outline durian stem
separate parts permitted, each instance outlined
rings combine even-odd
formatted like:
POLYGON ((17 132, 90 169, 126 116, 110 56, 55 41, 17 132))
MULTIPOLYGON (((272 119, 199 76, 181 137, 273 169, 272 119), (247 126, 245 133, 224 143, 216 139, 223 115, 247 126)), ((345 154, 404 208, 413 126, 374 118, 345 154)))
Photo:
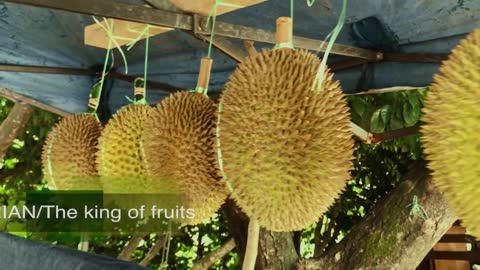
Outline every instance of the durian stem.
POLYGON ((248 234, 246 250, 243 265, 242 270, 254 270, 258 251, 258 250, 260 227, 259 223, 255 220, 250 220, 248 230, 248 234))

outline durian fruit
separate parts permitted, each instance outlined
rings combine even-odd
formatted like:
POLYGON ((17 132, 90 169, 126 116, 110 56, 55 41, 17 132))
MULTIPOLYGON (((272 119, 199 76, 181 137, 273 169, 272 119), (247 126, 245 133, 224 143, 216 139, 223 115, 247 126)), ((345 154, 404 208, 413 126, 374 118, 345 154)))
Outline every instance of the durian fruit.
MULTIPOLYGON (((176 187, 183 196, 183 207, 194 209, 196 216, 192 219, 180 220, 186 224, 198 224, 214 215, 226 199, 227 191, 225 184, 220 179, 215 161, 214 142, 215 113, 216 107, 213 101, 207 96, 199 92, 182 91, 171 95, 158 104, 145 123, 144 136, 145 151, 149 175, 154 176, 156 180, 163 185, 176 187)), ((202 61, 197 89, 206 89, 208 85, 208 77, 210 73, 211 59, 205 57, 202 61)))
MULTIPOLYGON (((350 176, 349 171, 352 167, 353 145, 348 106, 338 81, 333 80, 333 74, 327 70, 321 88, 315 83, 320 61, 315 55, 305 50, 281 49, 265 50, 261 53, 248 58, 237 67, 221 95, 221 105, 218 137, 224 174, 234 199, 240 207, 250 218, 271 231, 291 231, 300 230, 317 221, 339 195, 350 176)), ((291 33, 291 20, 287 30, 277 31, 277 44, 280 34, 291 33)), ((278 24, 289 18, 279 18, 278 24)))
POLYGON ((153 190, 151 184, 146 176, 144 147, 142 137, 145 121, 153 109, 148 104, 131 104, 122 108, 109 120, 102 133, 99 139, 97 157, 98 171, 100 175, 104 192, 109 193, 151 193, 153 190))
POLYGON ((476 236, 480 236, 480 204, 478 200, 480 193, 480 169, 478 165, 480 158, 480 29, 477 30, 467 36, 452 52, 448 59, 442 64, 439 74, 434 76, 432 85, 426 97, 423 118, 424 124, 421 129, 423 146, 428 160, 428 166, 432 171, 432 177, 434 182, 445 195, 449 204, 470 232, 476 236))
POLYGON ((54 189, 61 190, 101 190, 98 178, 95 161, 95 156, 98 139, 102 130, 102 126, 92 114, 84 114, 69 116, 64 118, 58 123, 54 127, 48 135, 46 142, 43 148, 42 159, 43 170, 49 186, 54 189))

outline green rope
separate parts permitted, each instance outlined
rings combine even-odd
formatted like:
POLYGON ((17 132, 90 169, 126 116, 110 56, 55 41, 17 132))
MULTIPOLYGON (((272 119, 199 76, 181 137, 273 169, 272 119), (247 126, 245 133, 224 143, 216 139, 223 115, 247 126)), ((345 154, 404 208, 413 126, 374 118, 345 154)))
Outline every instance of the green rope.
POLYGON ((293 42, 292 41, 288 42, 280 43, 276 44, 272 50, 280 49, 285 48, 291 49, 295 49, 294 46, 293 42))
POLYGON ((89 102, 89 108, 88 106, 87 114, 92 114, 99 122, 99 119, 97 113, 99 102, 103 88, 104 83, 107 72, 107 68, 109 60, 110 53, 110 49, 112 41, 110 39, 109 43, 109 47, 107 50, 101 77, 99 81, 95 84, 93 86, 91 91, 89 95, 89 100, 95 100, 95 102, 92 107, 89 102))
POLYGON ((116 40, 116 39, 120 38, 118 37, 113 35, 114 23, 113 19, 111 25, 109 22, 106 18, 104 18, 105 26, 95 17, 93 15, 92 17, 97 24, 104 30, 109 38, 109 48, 107 49, 111 49, 111 41, 115 45, 119 52, 120 53, 125 65, 125 74, 128 74, 128 65, 126 57, 121 47, 116 40))
POLYGON ((215 132, 216 132, 216 137, 215 135, 216 140, 217 152, 217 157, 219 170, 221 174, 222 178, 225 182, 230 192, 233 193, 233 189, 230 183, 227 179, 227 178, 226 174, 224 170, 222 154, 220 138, 220 131, 221 116, 223 109, 223 100, 224 99, 220 98, 218 108, 218 114, 215 132))
POLYGON ((224 3, 223 0, 215 0, 215 3, 211 10, 207 19, 206 26, 207 27, 209 27, 210 23, 211 20, 212 22, 211 31, 210 35, 208 51, 207 55, 210 59, 211 58, 213 43, 214 36, 215 32, 215 27, 217 14, 218 6, 230 7, 235 8, 243 8, 243 6, 235 4, 228 3, 224 3))
POLYGON ((143 87, 144 89, 143 95, 135 95, 134 99, 130 99, 127 95, 126 99, 133 104, 147 104, 147 81, 148 67, 149 49, 150 35, 149 31, 151 27, 148 23, 142 31, 137 31, 128 27, 128 31, 140 34, 127 45, 127 51, 131 50, 144 36, 146 40, 145 50, 144 69, 144 76, 143 81, 135 81, 135 87, 143 87))
MULTIPOLYGON (((328 44, 326 49, 314 83, 313 89, 317 89, 321 91, 323 83, 325 79, 325 73, 327 60, 331 50, 338 36, 342 29, 345 22, 346 16, 347 0, 343 0, 342 10, 337 24, 331 33, 328 34, 326 40, 328 40, 328 44)), ((323 48, 325 40, 320 46, 319 51, 323 48)), ((313 4, 314 0, 312 3, 313 4)))

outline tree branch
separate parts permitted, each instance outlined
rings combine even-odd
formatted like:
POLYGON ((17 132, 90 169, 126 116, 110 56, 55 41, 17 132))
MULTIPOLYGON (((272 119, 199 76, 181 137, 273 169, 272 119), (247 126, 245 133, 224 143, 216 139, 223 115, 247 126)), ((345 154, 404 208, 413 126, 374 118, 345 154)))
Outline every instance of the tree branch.
POLYGON ((415 269, 432 248, 456 220, 454 213, 448 206, 443 196, 434 185, 425 164, 418 164, 394 190, 375 206, 361 223, 354 227, 348 237, 339 245, 325 253, 322 257, 300 261, 297 265, 297 269, 322 269, 326 270, 341 269, 415 269), (424 219, 421 215, 411 215, 411 205, 414 196, 418 197, 418 202, 428 214, 428 218, 424 219))
POLYGON ((145 233, 140 233, 133 235, 129 242, 128 243, 123 249, 120 253, 117 258, 122 260, 131 261, 131 257, 133 253, 137 248, 139 244, 144 238, 147 234, 145 233))
POLYGON ((229 253, 236 247, 235 240, 231 237, 227 242, 223 244, 220 248, 210 253, 196 262, 193 267, 192 270, 200 270, 209 269, 213 264, 219 260, 220 260, 229 253))
POLYGON ((2 160, 6 154, 12 143, 24 129, 26 125, 30 119, 33 113, 33 108, 28 104, 21 102, 16 103, 6 119, 5 119, 0 126, 0 160, 2 160))
POLYGON ((163 247, 165 243, 166 239, 166 236, 164 235, 159 235, 157 239, 154 245, 153 245, 145 256, 140 263, 140 265, 144 266, 148 266, 150 263, 158 254, 163 247))

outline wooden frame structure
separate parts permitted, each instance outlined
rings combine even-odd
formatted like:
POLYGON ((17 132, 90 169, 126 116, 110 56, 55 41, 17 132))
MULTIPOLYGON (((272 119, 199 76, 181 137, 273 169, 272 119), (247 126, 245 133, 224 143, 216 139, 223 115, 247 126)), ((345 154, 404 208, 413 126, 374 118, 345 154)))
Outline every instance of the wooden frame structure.
MULTIPOLYGON (((157 0, 145 0, 152 8, 139 5, 130 5, 109 0, 68 0, 4 0, 13 3, 41 7, 89 15, 105 17, 166 27, 186 31, 203 41, 208 41, 212 29, 206 25, 207 17, 195 14, 188 14, 164 10, 157 0)), ((331 64, 330 67, 333 71, 350 68, 372 62, 390 61, 401 62, 432 63, 440 63, 448 57, 444 54, 394 53, 388 53, 339 44, 334 44, 330 53, 343 56, 350 57, 350 59, 331 64)), ((213 45, 239 63, 248 55, 247 50, 232 43, 225 37, 240 39, 251 42, 275 43, 275 33, 267 30, 217 21, 215 28, 215 37, 213 41, 213 45)), ((99 73, 91 70, 56 67, 46 67, 0 64, 0 71, 26 72, 58 74, 84 75, 86 76, 97 75, 99 73)), ((418 133, 418 127, 407 128, 380 134, 369 133, 352 123, 353 132, 359 139, 366 143, 376 143, 418 133)), ((294 36, 295 47, 322 52, 326 49, 327 43, 320 40, 294 36)), ((170 92, 179 91, 176 87, 167 84, 156 82, 149 82, 149 86, 153 89, 160 89, 170 92)), ((129 76, 117 73, 111 73, 107 76, 127 81, 133 81, 136 76, 129 76)))

